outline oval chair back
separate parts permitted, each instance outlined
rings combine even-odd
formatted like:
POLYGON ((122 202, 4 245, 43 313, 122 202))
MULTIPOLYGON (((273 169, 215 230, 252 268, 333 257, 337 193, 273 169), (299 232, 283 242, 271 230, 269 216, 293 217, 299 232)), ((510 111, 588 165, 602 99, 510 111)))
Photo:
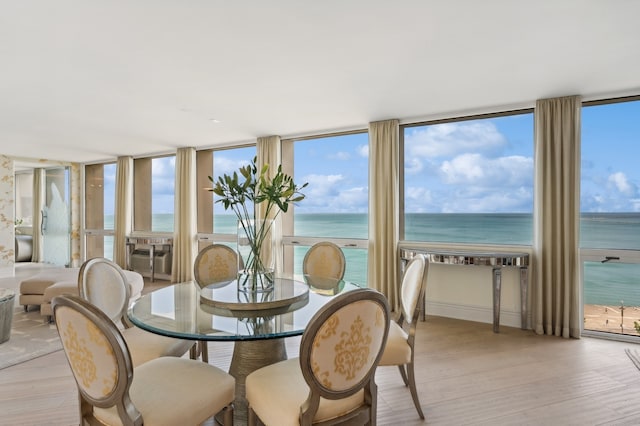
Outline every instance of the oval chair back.
POLYGON ((107 408, 116 405, 119 412, 127 413, 132 424, 140 421, 140 414, 127 398, 133 375, 133 364, 125 342, 119 330, 103 311, 80 297, 70 295, 56 296, 52 302, 57 329, 80 395, 80 410, 82 419, 92 418, 93 406, 107 408))
POLYGON ((130 289, 126 277, 121 269, 117 264, 106 258, 93 258, 84 262, 80 269, 78 277, 78 285, 79 295, 103 311, 110 319, 116 323, 126 323, 126 313, 130 297, 130 289))
POLYGON ((301 409, 301 424, 310 424, 318 409, 321 397, 333 400, 347 398, 362 391, 362 400, 355 410, 348 409, 348 418, 362 418, 375 424, 377 397, 377 389, 374 378, 375 371, 385 346, 389 327, 389 307, 386 297, 373 289, 357 289, 338 296, 318 311, 311 320, 301 339, 299 361, 303 376, 310 389, 309 397, 301 409))
POLYGON ((231 281, 237 278, 239 257, 236 251, 226 245, 220 244, 212 244, 202 249, 198 254, 194 263, 194 274, 195 280, 201 288, 211 284, 231 281))
POLYGON ((340 280, 344 277, 346 262, 343 251, 336 244, 329 242, 320 242, 313 245, 307 252, 303 260, 303 274, 316 277, 329 278, 340 280))

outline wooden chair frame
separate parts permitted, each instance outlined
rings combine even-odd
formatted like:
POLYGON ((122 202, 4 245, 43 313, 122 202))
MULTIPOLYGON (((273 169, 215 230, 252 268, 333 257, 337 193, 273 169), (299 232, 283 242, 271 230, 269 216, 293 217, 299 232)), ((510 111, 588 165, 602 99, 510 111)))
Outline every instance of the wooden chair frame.
POLYGON ((194 261, 194 278, 200 287, 204 287, 211 283, 203 279, 200 274, 200 268, 197 266, 202 262, 202 258, 210 252, 220 250, 226 252, 230 255, 233 255, 236 259, 236 270, 239 267, 238 262, 242 261, 241 257, 239 257, 237 252, 230 247, 223 244, 214 243, 203 248, 197 255, 194 261))
POLYGON ((339 280, 343 279, 346 267, 346 260, 343 252, 341 248, 332 242, 325 241, 323 242, 319 242, 311 246, 309 250, 306 253, 303 260, 303 274, 308 275, 307 263, 317 250, 323 247, 329 247, 333 249, 337 253, 338 253, 341 259, 340 270, 339 275, 335 277, 326 277, 329 278, 335 278, 339 280))
MULTIPOLYGON (((417 254, 409 263, 405 269, 405 276, 407 271, 414 263, 418 263, 422 264, 422 273, 421 278, 417 284, 419 287, 418 294, 414 301, 414 305, 407 307, 402 300, 400 314, 396 321, 402 329, 409 325, 407 342, 411 349, 411 359, 409 363, 404 365, 398 365, 399 371, 405 385, 409 387, 412 398, 417 411, 421 419, 425 419, 421 406, 417 392, 415 377, 415 366, 414 362, 415 354, 415 337, 417 324, 422 308, 421 302, 424 298, 426 287, 429 263, 426 257, 421 254, 417 254), (408 322, 407 318, 412 318, 408 322)), ((405 281, 404 276, 401 288, 401 294, 404 291, 405 281)))
POLYGON ((119 309, 119 313, 109 319, 115 322, 121 321, 123 326, 129 329, 132 325, 126 314, 130 298, 130 288, 127 282, 127 279, 121 268, 117 264, 110 260, 105 258, 93 258, 86 261, 81 265, 78 276, 78 289, 80 297, 96 305, 96 302, 90 294, 90 285, 88 279, 89 272, 95 267, 101 265, 105 265, 112 268, 119 276, 124 294, 123 300, 119 309))
MULTIPOLYGON (((107 408, 115 405, 124 425, 143 425, 142 415, 133 404, 129 397, 129 390, 133 377, 133 364, 126 343, 119 330, 103 311, 80 297, 71 295, 53 297, 52 306, 54 314, 62 307, 68 307, 86 317, 94 324, 105 337, 111 346, 117 361, 117 374, 119 378, 113 391, 101 398, 95 398, 88 394, 78 385, 80 407, 80 416, 83 425, 98 425, 103 424, 93 416, 93 406, 107 408)), ((74 376, 77 382, 76 372, 72 369, 74 376)), ((58 315, 54 315, 57 325, 58 315)))
POLYGON ((385 347, 389 326, 389 306, 386 297, 377 291, 370 289, 357 289, 338 296, 318 311, 311 320, 301 339, 299 360, 303 376, 310 389, 309 396, 301 408, 300 415, 300 425, 311 425, 319 406, 320 397, 336 400, 348 397, 363 389, 365 393, 365 404, 361 407, 340 418, 316 424, 325 425, 332 425, 348 421, 360 424, 376 425, 377 405, 377 386, 375 382, 375 372, 385 347), (318 332, 329 317, 342 308, 350 304, 362 300, 369 300, 381 306, 385 316, 384 320, 385 328, 381 345, 374 361, 367 372, 360 381, 349 388, 341 391, 336 391, 328 388, 319 381, 313 371, 311 363, 312 344, 318 332))

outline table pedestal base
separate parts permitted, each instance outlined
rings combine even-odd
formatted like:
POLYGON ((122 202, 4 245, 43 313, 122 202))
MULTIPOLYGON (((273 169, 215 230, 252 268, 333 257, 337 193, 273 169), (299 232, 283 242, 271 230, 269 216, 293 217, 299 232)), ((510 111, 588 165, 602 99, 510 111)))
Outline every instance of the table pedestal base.
POLYGON ((236 395, 234 407, 234 424, 242 425, 247 423, 247 401, 245 397, 245 380, 247 375, 260 368, 287 359, 285 344, 283 338, 277 338, 276 339, 245 341, 236 341, 234 345, 234 350, 229 370, 229 372, 236 380, 236 395))

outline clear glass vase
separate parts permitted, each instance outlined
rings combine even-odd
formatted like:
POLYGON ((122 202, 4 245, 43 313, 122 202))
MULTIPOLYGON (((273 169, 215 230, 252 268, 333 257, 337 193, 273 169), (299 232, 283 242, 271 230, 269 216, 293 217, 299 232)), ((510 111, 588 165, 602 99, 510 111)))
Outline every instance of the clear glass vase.
POLYGON ((272 220, 266 219, 263 220, 238 221, 237 237, 238 263, 238 273, 237 282, 239 291, 250 292, 268 292, 272 290, 274 285, 274 253, 275 248, 272 227, 272 220))

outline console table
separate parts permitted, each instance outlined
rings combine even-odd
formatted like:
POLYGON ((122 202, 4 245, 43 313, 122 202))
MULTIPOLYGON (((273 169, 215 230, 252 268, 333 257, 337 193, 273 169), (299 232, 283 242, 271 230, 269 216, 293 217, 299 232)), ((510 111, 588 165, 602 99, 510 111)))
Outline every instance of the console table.
MULTIPOLYGON (((517 252, 499 252, 454 251, 418 248, 400 248, 400 257, 403 266, 417 254, 424 254, 430 263, 437 264, 487 266, 492 267, 493 277, 492 281, 493 291, 493 332, 499 333, 501 284, 502 272, 502 267, 517 267, 520 271, 521 320, 521 328, 526 330, 528 317, 527 306, 527 299, 528 277, 529 254, 517 252)), ((426 300, 423 300, 423 307, 426 308, 426 300)), ((423 309, 423 320, 425 310, 423 309)))
POLYGON ((149 270, 151 282, 154 282, 155 264, 155 251, 159 248, 166 248, 171 253, 173 242, 173 237, 147 236, 126 236, 126 242, 127 249, 126 252, 126 261, 127 269, 132 270, 131 257, 136 247, 140 246, 149 248, 149 270))

